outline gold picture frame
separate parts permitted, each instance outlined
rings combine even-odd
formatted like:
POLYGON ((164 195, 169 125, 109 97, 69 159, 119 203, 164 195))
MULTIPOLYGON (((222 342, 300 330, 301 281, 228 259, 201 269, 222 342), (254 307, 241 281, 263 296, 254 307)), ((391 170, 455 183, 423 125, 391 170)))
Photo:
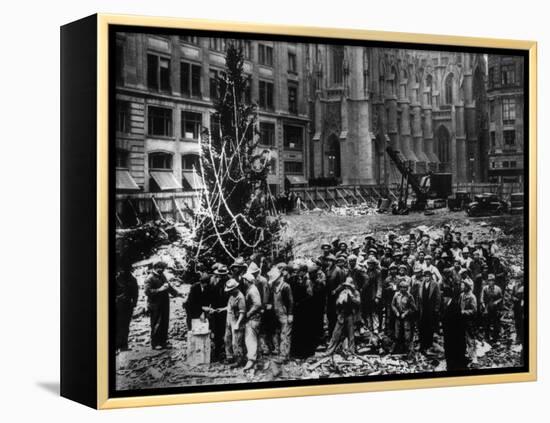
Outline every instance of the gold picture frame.
POLYGON ((537 142, 537 42, 471 37, 374 31, 354 29, 319 28, 306 26, 272 25, 192 19, 115 15, 111 14, 97 14, 97 32, 97 125, 96 220, 97 237, 96 254, 96 354, 97 385, 95 406, 99 409, 213 402, 363 392, 516 382, 528 382, 537 380, 537 262, 537 142), (442 46, 451 46, 514 49, 528 51, 529 75, 528 97, 529 101, 528 143, 529 149, 528 167, 529 183, 528 250, 529 316, 529 368, 527 372, 484 375, 428 378, 325 385, 237 390, 208 392, 162 395, 150 395, 109 398, 109 323, 109 301, 108 290, 109 270, 107 257, 109 253, 109 185, 108 181, 109 95, 109 29, 110 25, 173 29, 204 30, 258 34, 280 35, 388 42, 401 42, 442 46))

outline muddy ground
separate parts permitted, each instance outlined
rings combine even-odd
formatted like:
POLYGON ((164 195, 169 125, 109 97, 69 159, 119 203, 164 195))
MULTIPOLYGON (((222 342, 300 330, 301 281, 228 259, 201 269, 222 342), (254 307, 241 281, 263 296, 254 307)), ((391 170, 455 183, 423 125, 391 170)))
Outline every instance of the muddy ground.
MULTIPOLYGON (((200 384, 229 384, 278 380, 314 379, 348 376, 392 374, 421 373, 445 370, 441 338, 437 338, 436 344, 440 346, 428 357, 418 354, 410 358, 385 353, 382 340, 373 341, 369 333, 362 331, 357 340, 358 352, 356 356, 342 356, 337 354, 328 358, 323 358, 324 346, 320 347, 314 356, 306 360, 293 360, 283 365, 278 364, 273 356, 261 357, 256 370, 246 372, 216 363, 191 367, 186 362, 186 336, 187 330, 182 298, 172 298, 171 303, 170 339, 172 350, 151 350, 149 343, 149 319, 146 313, 146 301, 142 284, 146 274, 145 266, 135 270, 140 284, 140 295, 130 328, 130 351, 118 354, 116 358, 116 385, 118 390, 186 386, 200 384)), ((287 235, 295 241, 295 256, 300 257, 318 256, 321 242, 336 236, 348 240, 354 236, 360 241, 366 233, 373 232, 381 237, 390 229, 405 237, 410 229, 424 224, 436 237, 445 222, 464 232, 471 229, 476 237, 487 238, 491 226, 499 229, 498 234, 504 261, 510 273, 509 283, 513 284, 523 274, 523 220, 521 216, 506 216, 478 218, 467 218, 464 213, 439 210, 434 215, 412 214, 405 216, 382 215, 366 216, 338 216, 324 212, 310 212, 306 214, 285 216, 287 235)), ((508 293, 503 316, 502 341, 492 346, 484 342, 478 342, 479 368, 514 367, 521 365, 521 348, 514 344, 515 334, 508 293)), ((183 293, 187 293, 189 288, 187 284, 174 281, 174 285, 183 293)))

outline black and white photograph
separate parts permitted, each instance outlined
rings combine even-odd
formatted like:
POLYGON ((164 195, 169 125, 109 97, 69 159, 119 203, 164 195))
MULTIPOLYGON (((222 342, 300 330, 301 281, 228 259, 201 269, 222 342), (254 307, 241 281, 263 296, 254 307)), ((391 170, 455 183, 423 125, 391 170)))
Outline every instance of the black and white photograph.
POLYGON ((130 28, 110 33, 109 153, 113 195, 110 205, 112 240, 109 289, 111 387, 113 395, 131 395, 165 389, 196 391, 288 386, 520 372, 528 368, 527 238, 528 170, 526 56, 517 51, 251 34, 130 28))

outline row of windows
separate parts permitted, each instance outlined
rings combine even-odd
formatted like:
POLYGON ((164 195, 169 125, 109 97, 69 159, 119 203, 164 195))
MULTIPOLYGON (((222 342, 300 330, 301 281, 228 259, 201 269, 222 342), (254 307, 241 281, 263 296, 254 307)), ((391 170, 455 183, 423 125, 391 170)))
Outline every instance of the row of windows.
MULTIPOLYGON (((173 110, 169 108, 154 106, 148 106, 147 133, 150 136, 173 137, 173 110)), ((202 113, 189 111, 181 111, 181 134, 182 138, 187 139, 198 140, 203 126, 203 117, 202 113)), ((284 145, 286 149, 303 150, 303 128, 299 126, 287 125, 283 125, 284 141, 284 145)), ((116 103, 116 131, 125 133, 129 132, 129 102, 118 100, 116 103)), ((268 146, 275 146, 275 124, 267 122, 260 122, 260 144, 268 146)), ((219 133, 219 127, 216 123, 215 115, 211 115, 211 129, 214 137, 219 133)))
MULTIPOLYGON (((516 119, 516 103, 514 98, 502 98, 502 118, 503 124, 513 124, 516 119)), ((490 105, 490 121, 493 122, 496 120, 495 111, 496 113, 495 102, 491 100, 490 105)))
MULTIPOLYGON (((147 74, 148 88, 155 91, 171 93, 170 65, 170 59, 149 53, 148 57, 147 74)), ((202 78, 202 68, 200 65, 187 62, 180 62, 180 81, 181 93, 183 96, 195 98, 202 98, 202 90, 201 86, 202 78)), ((259 83, 259 107, 266 110, 274 110, 274 83, 260 80, 259 83)), ((209 72, 209 95, 211 99, 215 100, 219 98, 219 79, 225 77, 225 72, 212 69, 209 72)), ((298 114, 298 83, 289 80, 288 87, 288 106, 289 113, 298 114)), ((252 100, 250 83, 248 85, 243 100, 246 103, 250 104, 252 100)), ((295 70, 296 61, 294 60, 293 65, 295 70)))
POLYGON ((501 162, 493 162, 492 161, 491 166, 493 169, 500 168, 516 168, 517 166, 517 161, 503 161, 501 162))
POLYGON ((520 81, 516 74, 516 68, 514 64, 510 64, 508 65, 502 65, 500 68, 500 78, 498 78, 497 71, 496 67, 490 67, 488 70, 488 85, 490 89, 498 85, 505 87, 506 86, 516 85, 520 81))
MULTIPOLYGON (((149 170, 173 170, 173 155, 169 153, 158 152, 148 154, 148 162, 149 170)), ((199 155, 195 154, 185 154, 181 156, 181 163, 182 171, 194 171, 201 173, 200 160, 199 155)), ((303 163, 299 162, 284 162, 284 169, 286 174, 303 174, 303 163)), ((128 168, 128 161, 129 155, 128 151, 119 149, 116 153, 116 168, 128 168)), ((276 174, 277 170, 277 162, 275 158, 271 158, 269 165, 269 174, 276 174)))

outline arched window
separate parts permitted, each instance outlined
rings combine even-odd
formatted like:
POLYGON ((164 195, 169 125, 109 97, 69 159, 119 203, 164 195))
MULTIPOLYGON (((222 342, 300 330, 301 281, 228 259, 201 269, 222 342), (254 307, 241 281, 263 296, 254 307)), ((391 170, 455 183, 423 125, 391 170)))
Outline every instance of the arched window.
POLYGON ((445 82, 445 103, 451 105, 449 104, 453 104, 453 89, 454 77, 452 73, 451 73, 446 77, 445 82))
POLYGON ((172 155, 168 153, 160 152, 150 153, 148 158, 149 168, 151 170, 172 170, 172 155))
POLYGON ((184 154, 186 155, 182 155, 182 170, 185 171, 190 171, 194 170, 199 173, 200 173, 200 161, 199 163, 200 158, 199 155, 195 154, 184 154))

